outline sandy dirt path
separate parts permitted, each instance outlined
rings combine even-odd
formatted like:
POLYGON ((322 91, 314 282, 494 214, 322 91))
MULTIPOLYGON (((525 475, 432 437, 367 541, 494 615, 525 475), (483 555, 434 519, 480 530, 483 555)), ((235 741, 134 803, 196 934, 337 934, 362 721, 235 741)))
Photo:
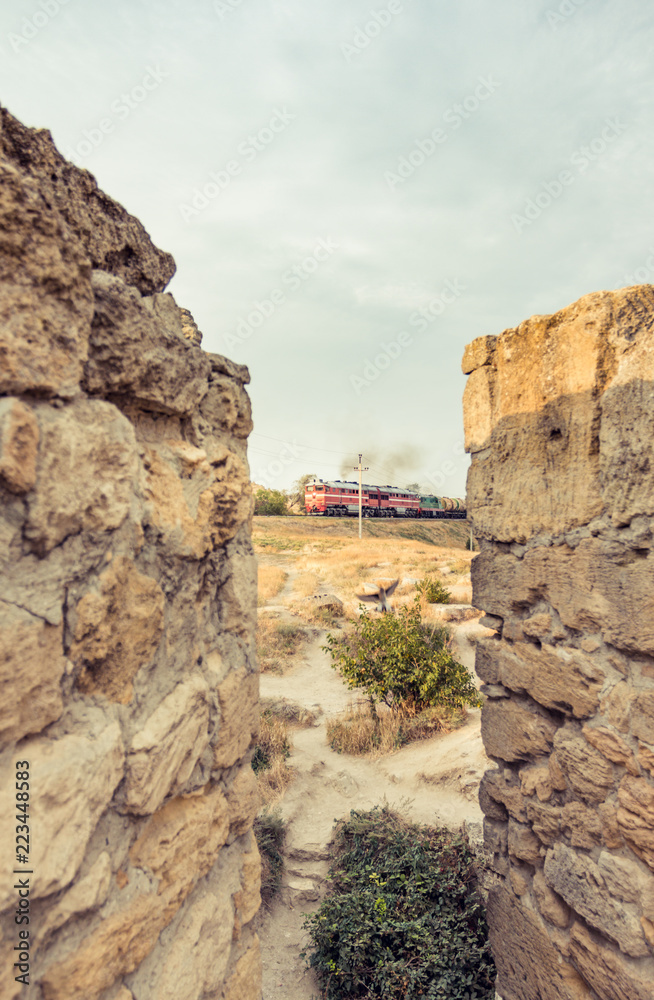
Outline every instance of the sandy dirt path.
MULTIPOLYGON (((343 710, 356 699, 331 665, 330 657, 321 650, 327 631, 321 630, 284 675, 261 674, 261 699, 286 700, 309 710, 318 717, 314 727, 292 731, 293 751, 288 763, 296 772, 280 806, 287 825, 285 848, 285 873, 282 888, 260 926, 263 966, 263 1000, 308 1000, 319 995, 318 983, 299 954, 309 943, 302 926, 305 916, 316 909, 323 894, 330 855, 329 845, 335 821, 347 817, 352 809, 367 809, 384 802, 401 811, 409 820, 460 830, 463 824, 481 824, 482 815, 476 798, 480 777, 490 764, 481 744, 479 709, 468 712, 467 724, 451 733, 411 744, 386 757, 371 759, 335 753, 326 742, 326 721, 343 710)), ((474 620, 453 627, 456 656, 470 668, 474 661, 474 636, 489 633, 474 620)), ((281 594, 259 613, 274 613, 286 620, 296 620, 281 602, 291 591, 294 573, 286 562, 289 578, 281 594)))

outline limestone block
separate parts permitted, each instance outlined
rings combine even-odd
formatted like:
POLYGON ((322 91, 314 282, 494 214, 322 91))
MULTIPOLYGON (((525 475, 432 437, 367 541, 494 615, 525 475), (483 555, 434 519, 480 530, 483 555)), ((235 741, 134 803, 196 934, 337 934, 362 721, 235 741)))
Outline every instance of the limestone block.
POLYGON ((557 762, 574 790, 585 802, 601 802, 606 799, 609 789, 613 788, 614 781, 612 765, 584 739, 565 729, 558 730, 554 739, 554 754, 557 762))
POLYGON ((654 480, 650 466, 647 442, 653 433, 654 372, 652 363, 651 336, 645 334, 651 313, 653 296, 650 285, 630 289, 630 306, 635 315, 640 312, 638 325, 643 330, 639 336, 630 336, 626 344, 616 354, 617 368, 609 386, 601 398, 600 461, 603 495, 615 523, 627 523, 635 516, 654 513, 654 480))
POLYGON ((650 954, 636 910, 629 910, 610 895, 600 869, 590 857, 581 854, 559 843, 546 853, 544 875, 549 886, 558 893, 573 910, 582 916, 592 926, 617 943, 623 952, 633 957, 644 957, 650 954))
POLYGON ((225 375, 242 385, 250 383, 250 374, 247 366, 236 363, 222 355, 214 353, 206 352, 211 365, 212 372, 217 375, 225 375))
MULTIPOLYGON (((119 276, 125 282, 136 286, 145 295, 164 290, 176 270, 172 256, 156 249, 140 221, 127 213, 124 208, 100 190, 92 174, 66 161, 57 150, 48 131, 26 128, 3 108, 0 112, 0 148, 3 158, 20 171, 24 178, 36 186, 47 204, 52 206, 65 223, 61 228, 78 250, 91 260, 93 267, 103 269, 119 276)), ((30 255, 26 253, 20 256, 29 263, 30 255)))
POLYGON ((602 841, 605 846, 612 849, 619 848, 624 845, 624 840, 618 822, 618 811, 615 805, 611 802, 600 803, 597 810, 600 817, 602 833, 602 841))
POLYGON ((550 752, 556 729, 555 724, 519 702, 504 700, 490 701, 485 704, 482 710, 482 738, 486 752, 489 756, 509 761, 528 760, 533 757, 544 756, 550 752))
POLYGON ((209 742, 208 724, 209 720, 208 685, 200 675, 195 675, 177 686, 159 705, 134 736, 128 749, 126 761, 125 804, 127 810, 138 815, 152 813, 159 807, 167 795, 181 788, 191 775, 198 760, 209 742))
POLYGON ((532 800, 527 803, 526 814, 534 832, 542 843, 550 845, 559 837, 561 827, 562 809, 532 800))
POLYGON ((628 733, 631 727, 631 710, 633 698, 633 689, 627 682, 621 681, 615 685, 601 701, 601 711, 612 725, 621 732, 628 733))
POLYGON ((134 866, 150 870, 159 881, 159 894, 169 888, 180 901, 186 897, 195 883, 210 870, 229 834, 230 811, 224 795, 217 786, 202 794, 170 800, 148 820, 130 851, 130 860, 134 866))
POLYGON ((509 817, 508 828, 508 851, 509 855, 534 866, 539 865, 541 858, 541 843, 539 839, 528 825, 520 823, 509 817))
POLYGON ((229 768, 246 753, 258 732, 259 720, 259 674, 249 673, 243 668, 227 675, 217 689, 221 712, 221 723, 214 749, 214 768, 229 768))
POLYGON ((0 298, 0 324, 3 334, 0 350, 0 393, 20 395, 26 392, 71 397, 77 392, 87 351, 87 340, 92 311, 89 262, 78 242, 62 223, 61 217, 44 196, 41 185, 4 160, 0 165, 0 275, 2 291, 0 298))
POLYGON ((252 551, 248 527, 243 524, 233 542, 234 548, 239 554, 238 560, 234 559, 231 564, 229 574, 220 587, 219 596, 220 625, 226 631, 232 633, 251 647, 254 645, 254 636, 256 625, 256 603, 257 571, 256 560, 252 551))
MULTIPOLYGON (((514 818, 521 822, 526 822, 527 817, 526 810, 528 803, 523 793, 519 776, 509 768, 499 770, 492 770, 486 771, 482 778, 480 786, 480 802, 482 796, 487 797, 504 808, 499 816, 494 816, 490 818, 506 819, 506 810, 514 818)), ((485 809, 486 815, 490 815, 485 809)))
POLYGON ((564 625, 581 632, 600 633, 604 641, 627 651, 654 653, 654 597, 651 572, 646 554, 623 543, 593 537, 584 539, 573 549, 566 546, 536 546, 529 549, 521 560, 509 553, 481 551, 472 562, 473 604, 506 620, 515 613, 515 605, 524 604, 527 595, 531 604, 546 598, 559 614, 564 625))
MULTIPOLYGON (((504 331, 495 341, 492 364, 472 370, 464 398, 464 420, 472 424, 482 401, 491 400, 490 439, 492 462, 483 463, 489 483, 469 493, 469 505, 478 534, 504 541, 523 541, 541 531, 555 534, 589 522, 609 504, 618 509, 625 524, 635 513, 652 513, 650 479, 639 472, 647 466, 646 443, 650 436, 652 376, 647 337, 634 344, 634 331, 646 325, 654 294, 649 287, 590 294, 552 316, 534 316, 515 329, 504 331)), ((470 450, 478 450, 485 436, 480 427, 479 440, 470 440, 470 450)))
POLYGON ((533 880, 533 890, 542 916, 551 923, 560 928, 564 929, 570 924, 570 909, 561 897, 549 887, 542 871, 536 871, 533 880))
POLYGON ((150 504, 152 523, 162 532, 164 545, 172 554, 199 559, 232 538, 249 517, 251 503, 248 471, 240 458, 223 446, 215 446, 207 455, 206 460, 197 465, 191 481, 184 481, 178 473, 165 447, 148 447, 144 464, 147 474, 146 497, 150 504))
MULTIPOLYGON (((221 987, 230 957, 234 916, 229 895, 218 897, 209 892, 199 898, 189 901, 180 915, 181 919, 174 926, 174 935, 167 941, 162 956, 148 977, 147 985, 148 995, 159 1000, 196 1000, 221 987)), ((140 993, 137 973, 137 981, 132 985, 140 993)))
MULTIPOLYGON (((654 691, 645 691, 639 693, 634 697, 631 710, 632 730, 633 735, 639 739, 649 743, 654 743, 654 691)), ((638 769, 634 762, 634 769, 630 767, 630 773, 634 774, 638 773, 638 769)))
POLYGON ((12 493, 21 494, 29 492, 36 483, 36 466, 39 436, 38 422, 32 409, 15 397, 0 400, 0 482, 12 493))
MULTIPOLYGON (((475 652, 475 672, 482 682, 489 684, 500 684, 500 663, 501 655, 496 655, 500 640, 495 636, 486 638, 482 637, 477 640, 475 652)), ((498 620, 501 628, 501 620, 498 620)))
POLYGON ((602 671, 583 653, 561 646, 552 646, 545 643, 539 648, 530 643, 518 642, 510 645, 501 641, 495 647, 500 683, 514 691, 527 693, 544 706, 573 714, 577 718, 588 717, 594 713, 599 703, 598 693, 604 678, 602 671))
POLYGON ((654 887, 654 878, 647 876, 637 863, 629 859, 602 850, 597 860, 597 864, 606 885, 610 893, 617 898, 626 902, 639 902, 642 896, 654 887))
POLYGON ((485 365, 492 365, 494 358, 495 349, 497 342, 497 336, 479 336, 465 347, 464 354, 462 361, 462 370, 464 374, 468 374, 485 365))
POLYGON ((249 765, 245 764, 240 770, 233 782, 227 794, 227 798, 230 814, 230 836, 238 837, 250 830, 260 806, 259 790, 254 772, 249 765))
POLYGON ((544 802, 550 800, 553 790, 550 768, 546 765, 539 765, 533 767, 523 768, 520 772, 521 791, 524 796, 529 796, 536 794, 540 802, 544 802))
POLYGON ((241 875, 241 889, 233 896, 240 924, 242 927, 251 920, 259 910, 261 903, 261 896, 260 892, 262 863, 256 840, 252 835, 251 842, 251 849, 243 855, 241 875))
POLYGON ((583 976, 601 1000, 651 1000, 652 990, 651 970, 645 971, 645 978, 641 977, 640 972, 619 953, 606 947, 606 942, 593 936, 583 924, 576 922, 571 929, 570 940, 570 957, 583 976))
POLYGON ((61 679, 65 673, 66 659, 63 652, 62 624, 50 625, 15 607, 0 602, 0 685, 4 694, 0 704, 0 742, 5 743, 21 739, 28 734, 37 733, 61 716, 63 710, 61 679))
POLYGON ((504 822, 507 820, 507 810, 504 804, 496 798, 491 782, 490 775, 499 775, 500 771, 486 771, 481 780, 479 790, 479 804, 485 816, 492 820, 496 820, 504 822))
MULTIPOLYGON (((33 900, 60 890, 69 884, 79 869, 88 843, 100 817, 111 801, 115 789, 123 776, 124 753, 119 724, 98 710, 93 709, 88 712, 87 722, 72 733, 53 741, 43 737, 34 737, 22 743, 20 749, 21 759, 29 761, 32 778, 30 826, 37 831, 30 856, 34 871, 30 894, 33 900)), ((11 859, 6 851, 0 861, 2 876, 0 883, 0 911, 12 901, 11 859)), ((14 843, 15 813, 5 810, 0 819, 2 843, 14 843)), ((2 793, 5 803, 9 801, 15 778, 12 773, 2 793)))
POLYGON ((119 395, 143 408, 162 413, 188 415, 198 407, 208 388, 210 365, 204 353, 190 344, 183 336, 180 312, 170 295, 160 295, 144 300, 137 290, 105 271, 95 271, 92 278, 94 297, 94 313, 89 339, 89 356, 84 371, 84 387, 89 394, 119 395))
POLYGON ((162 930, 172 919, 175 910, 155 894, 138 895, 123 909, 107 917, 75 948, 66 957, 56 961, 46 969, 41 981, 44 1000, 95 1000, 120 977, 134 971, 153 948, 162 930))
POLYGON ((489 937, 498 973, 498 993, 514 1000, 592 1000, 591 992, 574 968, 562 958, 534 913, 522 905, 502 886, 490 889, 488 904, 489 937))
POLYGON ((224 1000, 252 1000, 261 996, 262 980, 260 947, 258 936, 254 935, 252 943, 246 952, 237 962, 233 973, 226 983, 224 994, 224 1000))
POLYGON ((617 813, 617 819, 620 830, 626 841, 636 854, 652 868, 654 868, 654 787, 646 779, 626 776, 619 785, 618 794, 620 806, 617 813))
POLYGON ((71 888, 47 913, 37 929, 38 939, 43 940, 52 932, 56 930, 77 914, 99 907, 106 901, 109 891, 112 874, 111 858, 107 852, 102 852, 84 877, 74 884, 71 888))
POLYGON ((508 838, 508 824, 494 821, 485 816, 483 824, 484 844, 485 850, 492 854, 506 855, 508 838))
POLYGON ((603 754, 607 758, 615 763, 625 766, 629 773, 637 776, 640 772, 634 753, 625 741, 616 733, 608 727, 585 725, 581 731, 588 742, 603 754))
MULTIPOLYGON (((469 374, 464 391, 464 431, 465 451, 472 453, 481 452, 489 446, 493 427, 493 399, 495 384, 495 371, 486 367, 482 367, 469 374)), ((478 487, 473 489, 468 488, 468 495, 474 505, 474 517, 480 513, 478 509, 484 506, 484 490, 478 487)), ((475 472, 481 481, 484 472, 488 475, 491 468, 487 465, 481 471, 475 463, 475 472)))
POLYGON ((83 531, 102 532, 118 528, 126 518, 136 489, 138 469, 136 443, 132 426, 116 407, 103 401, 78 400, 61 410, 40 406, 37 411, 41 430, 36 489, 28 495, 28 515, 25 534, 38 554, 42 557, 69 536, 83 531))
POLYGON ((591 849, 602 842, 602 823, 599 813, 579 802, 568 802, 561 811, 561 830, 568 839, 573 847, 591 849))
POLYGON ((240 383, 233 378, 213 373, 209 389, 200 406, 200 413, 213 429, 222 429, 241 439, 247 438, 253 428, 250 399, 247 393, 240 383))
POLYGON ((531 870, 528 865, 516 865, 514 862, 509 869, 509 880, 511 888, 515 895, 519 897, 524 895, 528 892, 531 882, 529 875, 531 870))
POLYGON ((78 602, 70 658, 81 669, 76 683, 83 692, 104 694, 110 700, 126 704, 132 699, 132 680, 139 669, 150 663, 157 649, 163 629, 164 596, 160 586, 154 579, 139 572, 131 560, 121 556, 113 559, 109 566, 99 577, 97 591, 90 591, 78 602))
POLYGON ((654 749, 639 743, 638 752, 638 759, 642 767, 643 767, 654 777, 654 749))

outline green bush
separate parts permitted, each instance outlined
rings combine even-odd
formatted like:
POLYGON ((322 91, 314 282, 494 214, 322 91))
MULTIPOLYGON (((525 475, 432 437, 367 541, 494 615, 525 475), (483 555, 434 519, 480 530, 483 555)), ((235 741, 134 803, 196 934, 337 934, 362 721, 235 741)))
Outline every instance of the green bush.
POLYGON ((373 615, 364 609, 351 635, 341 639, 328 633, 324 650, 331 653, 334 668, 339 670, 349 686, 365 689, 372 705, 381 701, 396 710, 409 707, 417 711, 429 706, 476 707, 481 705, 479 694, 467 669, 453 658, 447 644, 449 634, 446 628, 428 626, 422 622, 418 596, 412 605, 400 607, 396 614, 373 615))
POLYGON ((272 812, 265 810, 255 819, 253 828, 261 857, 262 864, 261 883, 261 895, 263 903, 267 905, 280 887, 284 866, 282 852, 282 848, 285 835, 285 824, 278 809, 272 812))
POLYGON ((283 492, 276 490, 271 490, 262 488, 255 493, 254 515, 287 515, 287 497, 283 492))
POLYGON ((332 888, 317 912, 304 920, 313 948, 308 959, 320 981, 323 1000, 356 1000, 491 1000, 494 996, 495 970, 488 942, 484 908, 478 896, 472 859, 466 845, 447 831, 408 825, 384 807, 365 813, 351 811, 350 819, 337 827, 334 859, 330 871, 332 888))
POLYGON ((416 584, 416 589, 419 594, 423 595, 428 603, 449 604, 451 599, 451 594, 443 585, 440 581, 427 575, 416 584))

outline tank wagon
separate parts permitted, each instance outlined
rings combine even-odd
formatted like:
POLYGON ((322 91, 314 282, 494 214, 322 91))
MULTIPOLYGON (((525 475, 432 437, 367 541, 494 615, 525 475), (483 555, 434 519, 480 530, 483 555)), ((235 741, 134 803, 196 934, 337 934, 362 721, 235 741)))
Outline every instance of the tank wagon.
MULTIPOLYGON (((459 498, 451 498, 432 495, 424 495, 390 486, 375 486, 362 484, 362 516, 367 517, 389 517, 447 519, 464 519, 466 515, 465 501, 459 498)), ((305 509, 308 514, 328 516, 359 516, 358 483, 343 481, 326 481, 318 479, 305 486, 305 509)))

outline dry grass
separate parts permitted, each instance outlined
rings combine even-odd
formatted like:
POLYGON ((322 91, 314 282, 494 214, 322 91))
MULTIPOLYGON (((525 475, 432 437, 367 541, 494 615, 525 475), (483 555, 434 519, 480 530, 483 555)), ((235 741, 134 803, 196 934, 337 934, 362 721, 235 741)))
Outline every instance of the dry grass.
POLYGON ((282 673, 290 660, 306 643, 310 637, 306 629, 292 623, 282 622, 275 618, 261 615, 258 620, 256 633, 257 651, 261 672, 267 672, 282 673))
POLYGON ((321 586, 321 580, 319 574, 315 572, 300 572, 293 582, 292 591, 292 596, 303 598, 308 597, 315 593, 321 586))
POLYGON ((281 799, 292 778, 292 772, 286 763, 291 749, 286 721, 268 711, 264 711, 261 716, 259 735, 253 756, 252 765, 256 773, 261 802, 266 806, 270 806, 281 799))
POLYGON ((329 745, 336 751, 356 755, 379 756, 390 753, 408 743, 451 731, 464 723, 467 714, 464 710, 439 707, 430 708, 416 714, 409 712, 382 712, 376 717, 372 715, 369 707, 359 705, 348 708, 346 712, 327 723, 327 737, 329 745))
POLYGON ((268 565, 259 565, 258 570, 258 593, 257 602, 258 606, 265 605, 266 602, 280 593, 284 586, 289 574, 279 567, 268 565))

